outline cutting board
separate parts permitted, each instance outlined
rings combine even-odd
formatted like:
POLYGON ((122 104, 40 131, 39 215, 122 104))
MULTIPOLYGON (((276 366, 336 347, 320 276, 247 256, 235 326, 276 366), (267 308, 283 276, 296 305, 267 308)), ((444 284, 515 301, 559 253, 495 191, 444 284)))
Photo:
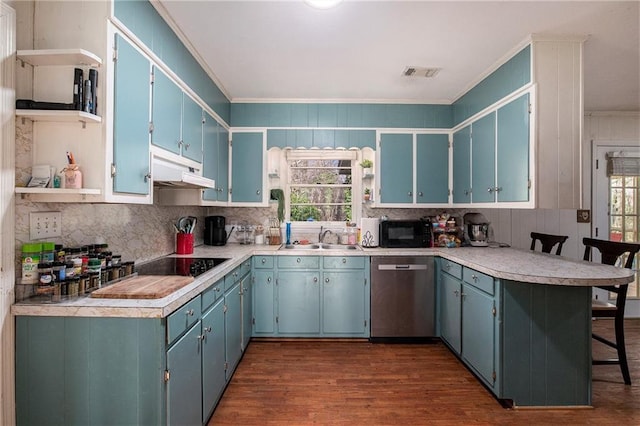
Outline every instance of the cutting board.
POLYGON ((96 290, 91 293, 91 297, 98 298, 133 299, 156 299, 164 297, 194 281, 194 278, 190 276, 168 276, 150 275, 148 276, 140 276, 124 280, 109 286, 96 290))

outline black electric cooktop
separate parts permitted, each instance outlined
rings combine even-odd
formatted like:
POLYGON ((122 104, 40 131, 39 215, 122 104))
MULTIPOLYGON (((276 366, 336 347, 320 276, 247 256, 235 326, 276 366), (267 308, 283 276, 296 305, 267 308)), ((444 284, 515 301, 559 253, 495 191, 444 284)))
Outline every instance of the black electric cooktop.
POLYGON ((168 275, 197 276, 215 267, 228 260, 227 258, 187 258, 166 257, 148 262, 140 265, 136 265, 136 272, 140 275, 168 275))

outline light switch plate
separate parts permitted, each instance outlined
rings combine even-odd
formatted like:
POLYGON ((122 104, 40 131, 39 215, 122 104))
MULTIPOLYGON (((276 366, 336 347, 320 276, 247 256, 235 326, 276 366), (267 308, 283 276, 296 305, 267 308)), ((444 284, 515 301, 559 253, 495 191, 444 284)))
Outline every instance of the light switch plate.
POLYGON ((588 210, 577 210, 577 223, 590 223, 591 219, 590 210, 586 209, 588 210))
POLYGON ((61 235, 61 212, 30 212, 30 240, 36 240, 62 236, 61 235))

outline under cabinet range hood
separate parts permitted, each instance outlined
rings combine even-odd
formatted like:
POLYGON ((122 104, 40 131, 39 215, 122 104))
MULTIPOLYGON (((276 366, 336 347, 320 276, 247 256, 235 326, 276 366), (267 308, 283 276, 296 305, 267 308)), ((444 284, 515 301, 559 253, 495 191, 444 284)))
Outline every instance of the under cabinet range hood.
POLYGON ((198 189, 215 189, 215 181, 197 174, 192 168, 156 157, 154 157, 152 164, 152 178, 154 186, 159 186, 175 188, 198 189))

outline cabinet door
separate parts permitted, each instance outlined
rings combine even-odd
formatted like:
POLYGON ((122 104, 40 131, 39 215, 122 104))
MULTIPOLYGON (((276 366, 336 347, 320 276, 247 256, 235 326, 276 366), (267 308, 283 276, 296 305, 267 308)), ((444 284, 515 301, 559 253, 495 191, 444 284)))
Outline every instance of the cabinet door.
POLYGON ((280 271, 277 280, 278 316, 277 321, 279 334, 318 334, 320 330, 320 286, 319 273, 315 271, 308 272, 280 271))
POLYGON ((322 330, 323 334, 348 334, 359 335, 366 334, 367 326, 365 280, 363 271, 342 271, 340 272, 324 272, 322 282, 322 295, 323 319, 322 330))
POLYGON ((254 335, 269 335, 274 334, 275 330, 274 278, 272 270, 259 270, 254 272, 255 280, 252 287, 254 308, 253 311, 254 320, 253 331, 254 335))
POLYGON ((167 369, 170 373, 170 377, 167 383, 167 390, 168 410, 167 417, 169 425, 200 424, 202 420, 201 380, 202 376, 201 365, 201 343, 200 338, 201 324, 199 320, 190 330, 167 351, 167 369))
POLYGON ((453 203, 469 203, 471 200, 471 127, 467 126, 453 134, 453 203))
POLYGON ((153 130, 151 140, 153 144, 176 154, 180 154, 181 127, 182 107, 182 90, 172 81, 158 68, 154 66, 154 77, 152 101, 152 114, 153 130))
POLYGON ((444 134, 418 134, 416 141, 416 203, 448 203, 449 187, 449 146, 448 135, 444 134))
POLYGON ((148 195, 151 183, 147 176, 150 172, 149 127, 150 110, 149 99, 151 87, 150 74, 150 62, 121 36, 115 34, 115 43, 118 55, 114 65, 114 107, 113 130, 113 155, 116 172, 113 183, 114 192, 148 195))
POLYGON ((413 203, 414 199, 413 194, 413 134, 381 134, 380 147, 380 203, 413 203))
POLYGON ((227 363, 226 376, 226 380, 229 380, 241 356, 242 350, 242 312, 241 307, 240 282, 237 282, 230 290, 225 293, 225 303, 226 307, 225 318, 225 358, 227 363))
POLYGON ((496 138, 495 127, 496 114, 492 113, 479 119, 472 124, 472 180, 473 194, 472 198, 474 203, 481 202, 495 202, 495 142, 496 138))
POLYGON ((497 176, 498 202, 506 202, 529 201, 529 128, 530 124, 529 101, 529 94, 525 94, 499 109, 497 113, 497 176))
POLYGON ((187 94, 183 93, 183 104, 182 127, 181 137, 182 145, 182 155, 201 164, 203 160, 203 109, 193 100, 187 94))
POLYGON ((232 142, 232 178, 231 182, 232 186, 231 202, 262 202, 263 198, 263 133, 247 133, 241 132, 239 133, 233 133, 232 142))
POLYGON ((441 280, 440 303, 440 319, 441 337, 448 342, 455 352, 459 354, 461 349, 461 281, 446 273, 440 275, 441 280))
POLYGON ((206 112, 203 127, 203 176, 214 180, 217 188, 209 189, 205 189, 203 195, 203 200, 213 201, 217 201, 219 192, 218 167, 219 155, 218 150, 220 125, 209 115, 206 112))
POLYGON ((242 323, 242 351, 245 351, 251 338, 252 332, 252 284, 251 275, 247 274, 240 282, 241 288, 242 323))
POLYGON ((210 310, 203 315, 202 320, 202 334, 204 337, 202 341, 202 397, 203 403, 202 420, 202 424, 206 424, 212 412, 224 389, 226 381, 224 364, 225 358, 224 299, 220 299, 210 310))
POLYGON ((462 356, 491 387, 494 383, 493 376, 495 369, 495 356, 494 352, 495 344, 494 325, 495 317, 493 313, 495 305, 493 297, 465 283, 462 288, 464 293, 462 305, 462 356))
POLYGON ((218 201, 226 202, 229 198, 229 132, 223 127, 219 125, 218 148, 218 175, 216 183, 216 187, 218 191, 218 201))

